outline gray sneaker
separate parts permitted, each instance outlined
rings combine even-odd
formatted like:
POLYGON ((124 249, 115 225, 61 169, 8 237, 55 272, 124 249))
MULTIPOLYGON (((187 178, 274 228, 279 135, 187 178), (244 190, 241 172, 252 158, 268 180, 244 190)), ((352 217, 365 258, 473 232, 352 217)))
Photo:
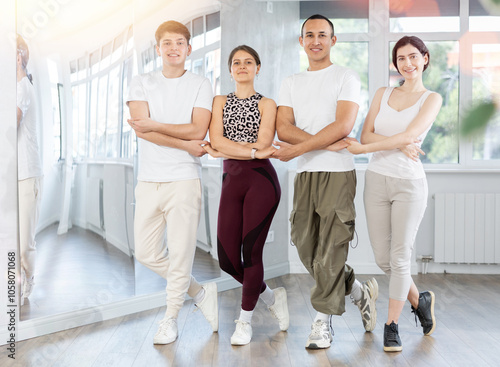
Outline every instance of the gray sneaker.
POLYGON ((365 330, 369 332, 373 331, 376 325, 377 312, 376 311, 376 301, 378 297, 378 284, 375 278, 374 278, 362 283, 362 298, 356 302, 351 295, 351 298, 354 304, 357 305, 359 310, 361 314, 362 320, 365 330))
POLYGON ((311 332, 309 336, 307 341, 306 348, 311 349, 320 349, 329 348, 333 339, 333 335, 334 333, 331 324, 331 317, 328 322, 318 320, 313 323, 311 327, 311 332))

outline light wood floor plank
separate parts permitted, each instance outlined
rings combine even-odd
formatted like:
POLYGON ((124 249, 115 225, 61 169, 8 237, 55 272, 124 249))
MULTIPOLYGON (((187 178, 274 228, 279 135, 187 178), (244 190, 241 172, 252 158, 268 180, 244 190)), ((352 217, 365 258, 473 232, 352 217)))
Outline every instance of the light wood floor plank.
MULTIPOLYGON (((0 350, 1 366, 70 366, 117 366, 121 367, 190 366, 283 367, 362 366, 430 366, 434 367, 451 366, 495 367, 500 365, 498 346, 500 327, 497 315, 500 302, 500 276, 484 275, 431 274, 415 276, 415 282, 420 290, 432 289, 436 295, 436 309, 437 327, 432 336, 424 336, 420 324, 416 325, 407 303, 399 320, 400 335, 403 342, 403 351, 399 353, 383 353, 383 327, 386 320, 388 301, 388 279, 382 275, 375 276, 379 284, 378 316, 375 330, 370 333, 364 331, 358 309, 346 297, 346 313, 341 317, 334 317, 333 324, 335 335, 331 348, 324 350, 308 350, 304 348, 315 312, 310 303, 310 289, 314 283, 308 274, 292 274, 269 280, 268 284, 272 289, 282 285, 287 289, 290 318, 289 332, 281 332, 276 321, 261 301, 257 305, 252 323, 254 336, 249 346, 235 347, 230 345, 230 338, 235 328, 234 320, 238 317, 241 304, 241 288, 219 293, 219 332, 214 334, 200 311, 195 312, 192 300, 186 302, 178 317, 179 337, 176 342, 162 346, 153 345, 152 340, 165 311, 165 307, 57 333, 17 343, 17 358, 15 362, 6 359, 6 349, 0 350)), ((360 281, 370 278, 362 275, 360 281)))

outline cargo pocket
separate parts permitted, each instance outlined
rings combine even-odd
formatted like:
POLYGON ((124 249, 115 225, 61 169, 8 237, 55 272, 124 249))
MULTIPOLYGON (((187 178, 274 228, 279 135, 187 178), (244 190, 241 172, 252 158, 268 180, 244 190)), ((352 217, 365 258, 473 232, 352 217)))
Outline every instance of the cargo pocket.
POLYGON ((354 209, 349 210, 337 210, 335 211, 337 218, 334 223, 335 229, 334 227, 335 239, 335 245, 341 245, 349 242, 353 239, 354 235, 355 227, 355 213, 354 209))

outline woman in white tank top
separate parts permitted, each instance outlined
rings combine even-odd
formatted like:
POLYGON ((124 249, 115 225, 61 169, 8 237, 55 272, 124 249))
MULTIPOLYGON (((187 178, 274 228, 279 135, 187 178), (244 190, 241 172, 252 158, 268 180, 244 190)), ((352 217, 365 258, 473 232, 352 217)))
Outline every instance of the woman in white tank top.
POLYGON ((439 94, 428 91, 423 84, 422 75, 429 64, 430 56, 428 49, 419 38, 412 36, 405 36, 395 44, 392 54, 393 64, 404 79, 403 85, 396 88, 381 88, 376 92, 362 130, 361 143, 350 140, 348 149, 352 154, 374 153, 366 172, 364 198, 369 236, 377 264, 389 277, 389 305, 388 316, 384 331, 384 350, 390 352, 403 350, 398 331, 398 320, 406 300, 410 301, 412 310, 419 319, 425 335, 430 335, 435 329, 434 305, 435 299, 434 293, 429 291, 419 293, 411 277, 411 254, 416 234, 424 213, 427 201, 427 184, 423 167, 418 154, 424 154, 420 147, 427 133, 430 129, 441 107, 442 99, 439 94))

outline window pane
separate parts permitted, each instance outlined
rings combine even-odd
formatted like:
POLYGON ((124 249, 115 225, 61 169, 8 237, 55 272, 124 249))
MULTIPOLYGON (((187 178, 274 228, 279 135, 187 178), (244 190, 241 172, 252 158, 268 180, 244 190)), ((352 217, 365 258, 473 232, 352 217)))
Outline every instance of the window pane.
POLYGON ((86 154, 87 145, 86 132, 86 123, 87 101, 87 83, 83 83, 78 86, 79 90, 78 94, 79 104, 78 102, 79 107, 78 112, 79 115, 78 120, 78 156, 83 158, 86 154))
POLYGON ((72 90, 72 108, 73 108, 72 112, 73 134, 73 157, 75 158, 79 156, 79 131, 78 126, 79 128, 78 119, 78 107, 79 109, 78 101, 79 103, 78 96, 78 86, 73 86, 71 90, 72 90))
POLYGON ((135 152, 135 148, 134 144, 135 140, 135 134, 130 126, 127 121, 130 117, 128 106, 126 104, 126 98, 129 92, 128 89, 132 76, 133 69, 132 64, 132 57, 125 60, 123 65, 122 84, 122 125, 122 151, 121 156, 125 158, 131 158, 135 152))
POLYGON ((218 13, 208 14, 206 17, 206 45, 209 45, 218 41, 220 41, 221 37, 220 18, 220 12, 216 12, 218 13))
POLYGON ((491 4, 489 8, 485 8, 482 3, 478 0, 469 0, 469 27, 470 31, 500 31, 500 16, 492 16, 495 15, 499 15, 498 10, 496 13, 492 11, 494 4, 491 4))
POLYGON ((112 43, 113 42, 110 42, 108 43, 102 47, 102 52, 100 66, 100 70, 103 70, 109 66, 111 61, 112 43))
MULTIPOLYGON (((485 101, 498 100, 500 91, 500 44, 477 44, 473 46, 473 91, 472 99, 475 104, 485 101)), ((497 108, 495 116, 490 120, 484 133, 473 141, 473 159, 478 160, 483 160, 500 159, 500 113, 497 108)))
POLYGON ((310 16, 314 14, 320 14, 325 16, 331 20, 334 25, 334 30, 335 34, 344 33, 361 33, 368 32, 368 0, 341 0, 337 1, 300 1, 300 15, 301 23, 310 16))
POLYGON ((91 72, 92 74, 96 74, 99 70, 99 69, 100 50, 100 49, 95 51, 90 54, 90 64, 91 72))
POLYGON ((107 89, 108 75, 104 75, 99 78, 98 95, 97 114, 96 141, 96 157, 105 157, 105 146, 106 142, 105 138, 106 124, 107 115, 106 117, 107 101, 107 89))
POLYGON ((390 12, 390 32, 458 32, 460 29, 459 12, 459 0, 434 0, 430 1, 394 0, 389 0, 390 12))
POLYGON ((89 148, 88 157, 96 157, 96 145, 97 117, 98 85, 98 79, 94 78, 91 82, 90 93, 89 118, 89 148))
POLYGON ((119 60, 121 58, 123 51, 123 33, 114 39, 113 46, 112 58, 111 62, 112 64, 119 60))
POLYGON ((205 75, 210 81, 212 85, 215 95, 220 94, 220 49, 218 49, 213 51, 206 54, 205 59, 205 75))
MULTIPOLYGON (((459 75, 458 66, 459 46, 458 41, 425 41, 426 46, 428 47, 431 58, 430 65, 423 74, 423 83, 428 90, 434 91, 440 93, 443 98, 443 105, 432 127, 422 145, 422 150, 427 154, 420 157, 421 161, 425 163, 458 163, 458 111, 459 89, 459 75)), ((391 58, 390 71, 390 86, 399 86, 399 82, 402 78, 393 66, 391 58)), ((391 53, 396 42, 392 42, 390 46, 391 53)))
POLYGON ((192 72, 199 75, 203 75, 203 59, 198 59, 193 61, 193 68, 192 72))
POLYGON ((109 73, 108 96, 107 122, 106 127, 106 157, 118 157, 118 151, 119 123, 121 122, 119 118, 120 100, 119 90, 120 84, 120 65, 116 65, 109 73))
POLYGON ((192 23, 193 27, 192 40, 192 49, 195 50, 200 49, 198 48, 204 47, 204 32, 203 17, 200 17, 193 19, 192 23))

